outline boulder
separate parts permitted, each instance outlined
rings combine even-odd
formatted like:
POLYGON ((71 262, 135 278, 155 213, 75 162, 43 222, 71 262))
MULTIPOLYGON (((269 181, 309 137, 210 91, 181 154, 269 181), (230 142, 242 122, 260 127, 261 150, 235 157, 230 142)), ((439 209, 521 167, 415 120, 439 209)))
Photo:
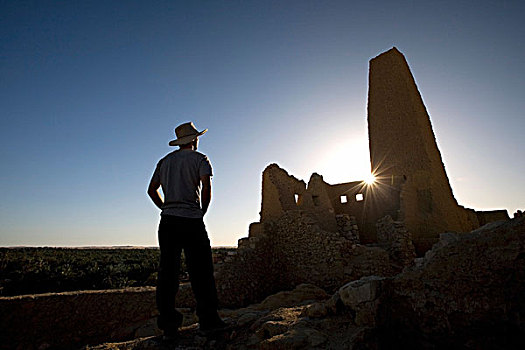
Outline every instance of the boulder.
POLYGON ((369 276, 349 283, 340 288, 338 292, 341 302, 355 313, 354 322, 359 326, 374 326, 376 322, 376 314, 377 308, 380 302, 381 286, 385 278, 376 276, 369 276))
POLYGON ((322 289, 316 286, 309 284, 299 284, 294 290, 279 292, 266 298, 259 304, 255 306, 258 309, 275 309, 281 307, 288 307, 303 304, 309 301, 314 301, 328 299, 329 295, 322 289))

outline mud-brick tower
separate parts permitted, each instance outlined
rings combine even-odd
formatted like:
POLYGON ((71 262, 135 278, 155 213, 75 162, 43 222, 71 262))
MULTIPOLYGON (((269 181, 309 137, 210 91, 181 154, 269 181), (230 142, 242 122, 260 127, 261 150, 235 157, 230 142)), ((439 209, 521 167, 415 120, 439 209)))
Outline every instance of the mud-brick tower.
POLYGON ((475 213, 458 205, 451 188, 434 135, 429 117, 408 65, 402 53, 394 48, 370 60, 369 78, 368 117, 369 143, 372 169, 380 179, 377 191, 381 191, 381 187, 393 185, 401 180, 405 182, 400 188, 398 219, 403 220, 411 233, 417 250, 420 254, 427 250, 438 238, 439 233, 449 231, 468 231, 479 226, 475 213))

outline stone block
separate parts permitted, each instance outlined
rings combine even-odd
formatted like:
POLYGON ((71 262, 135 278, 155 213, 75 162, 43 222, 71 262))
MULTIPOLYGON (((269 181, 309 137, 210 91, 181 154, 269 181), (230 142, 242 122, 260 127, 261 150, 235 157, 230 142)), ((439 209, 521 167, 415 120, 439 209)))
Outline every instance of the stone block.
POLYGON ((345 285, 339 289, 339 294, 342 302, 347 306, 354 309, 360 304, 373 301, 379 296, 380 291, 381 283, 385 278, 376 276, 368 276, 356 281, 351 282, 345 285))

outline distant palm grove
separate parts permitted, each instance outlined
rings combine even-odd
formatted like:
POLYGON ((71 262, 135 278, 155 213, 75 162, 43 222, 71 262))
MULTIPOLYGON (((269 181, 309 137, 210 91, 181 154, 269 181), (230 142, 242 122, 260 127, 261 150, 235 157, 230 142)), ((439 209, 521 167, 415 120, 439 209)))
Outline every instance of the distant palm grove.
MULTIPOLYGON (((0 296, 12 296, 16 295, 83 290, 114 289, 128 287, 155 286, 160 253, 157 248, 46 248, 22 247, 24 248, 0 248, 0 296)), ((184 262, 181 269, 181 280, 187 279, 184 262)), ((214 251, 228 248, 218 248, 214 251)))

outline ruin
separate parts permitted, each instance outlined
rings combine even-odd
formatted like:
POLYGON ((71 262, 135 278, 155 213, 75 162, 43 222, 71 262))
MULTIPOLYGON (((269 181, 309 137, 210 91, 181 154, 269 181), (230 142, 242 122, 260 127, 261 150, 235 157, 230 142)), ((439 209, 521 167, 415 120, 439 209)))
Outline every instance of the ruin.
MULTIPOLYGON (((394 186, 397 192, 394 218, 403 221, 411 234, 418 253, 423 254, 436 242, 439 233, 448 231, 467 232, 491 221, 509 218, 506 211, 481 212, 459 206, 453 194, 432 129, 430 119, 404 56, 395 47, 370 61, 368 105, 368 124, 371 166, 379 181, 377 192, 388 186, 394 186)), ((369 218, 377 219, 376 205, 381 206, 381 203, 374 202, 366 210, 374 212, 369 218)), ((363 225, 373 225, 368 221, 363 225)))
POLYGON ((460 206, 455 199, 436 143, 429 116, 404 56, 395 47, 371 59, 369 72, 368 123, 371 169, 376 178, 375 183, 367 184, 364 180, 338 184, 327 184, 321 175, 314 173, 306 184, 275 164, 269 165, 262 174, 262 202, 259 222, 251 224, 248 237, 239 240, 237 255, 219 267, 217 274, 220 298, 226 305, 245 305, 277 291, 290 289, 301 283, 312 283, 330 291, 344 283, 369 275, 389 276, 400 272, 403 268, 412 264, 416 255, 421 256, 429 250, 443 232, 468 232, 492 221, 510 219, 506 210, 478 211, 460 206), (239 287, 238 280, 246 281, 239 287))

